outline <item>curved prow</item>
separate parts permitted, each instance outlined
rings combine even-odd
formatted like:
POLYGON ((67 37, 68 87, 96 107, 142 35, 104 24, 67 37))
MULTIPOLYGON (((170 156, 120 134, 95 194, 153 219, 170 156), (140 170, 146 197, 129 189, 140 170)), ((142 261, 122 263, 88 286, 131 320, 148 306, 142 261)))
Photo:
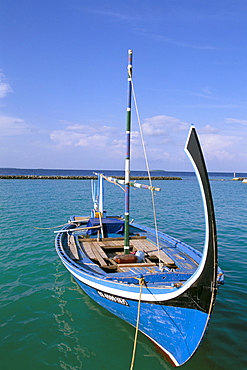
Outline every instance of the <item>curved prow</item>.
POLYGON ((202 151, 196 131, 194 126, 192 125, 190 130, 185 148, 185 150, 191 161, 194 167, 200 187, 203 199, 206 226, 205 243, 202 259, 197 274, 198 277, 191 287, 192 291, 191 292, 194 297, 195 294, 199 307, 210 315, 212 311, 215 299, 217 287, 217 271, 218 267, 217 256, 217 241, 216 226, 213 203, 210 185, 206 167, 202 151))

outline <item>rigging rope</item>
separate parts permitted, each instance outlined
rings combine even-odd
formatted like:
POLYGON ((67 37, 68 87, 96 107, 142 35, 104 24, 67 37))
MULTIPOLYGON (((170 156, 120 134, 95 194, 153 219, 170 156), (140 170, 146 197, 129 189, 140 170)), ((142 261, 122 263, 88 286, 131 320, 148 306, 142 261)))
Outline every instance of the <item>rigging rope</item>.
POLYGON ((69 223, 64 223, 66 224, 56 226, 54 227, 44 228, 32 226, 34 229, 44 230, 48 230, 60 227, 65 226, 69 223))
MULTIPOLYGON (((131 77, 132 90, 134 103, 136 111, 137 119, 140 133, 143 150, 148 174, 149 182, 150 186, 153 187, 151 177, 149 164, 146 151, 142 128, 141 125, 140 117, 138 108, 137 101, 135 93, 134 86, 132 78, 131 77)), ((163 265, 160 258, 160 251, 159 242, 158 231, 157 218, 155 205, 154 192, 155 191, 151 190, 152 204, 153 212, 154 224, 155 228, 156 242, 158 250, 159 268, 161 271, 163 266, 163 265)))
POLYGON ((139 280, 140 288, 138 304, 137 317, 136 323, 136 327, 134 341, 133 349, 132 358, 130 369, 131 370, 133 370, 134 366, 135 357, 136 351, 137 339, 139 326, 140 316, 141 298, 142 290, 142 286, 144 283, 144 278, 139 278, 135 277, 135 279, 139 280))

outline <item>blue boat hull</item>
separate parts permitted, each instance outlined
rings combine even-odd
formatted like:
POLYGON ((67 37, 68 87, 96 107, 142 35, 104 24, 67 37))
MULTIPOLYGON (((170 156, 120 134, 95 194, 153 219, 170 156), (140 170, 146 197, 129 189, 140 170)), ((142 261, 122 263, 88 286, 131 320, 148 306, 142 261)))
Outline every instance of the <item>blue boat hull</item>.
MULTIPOLYGON (((194 353, 202 339, 208 320, 208 315, 198 310, 178 307, 166 306, 164 301, 155 303, 149 302, 141 302, 141 318, 139 324, 139 330, 154 342, 158 346, 173 365, 179 366, 186 362, 194 353)), ((122 319, 135 327, 137 318, 138 306, 138 301, 134 300, 128 300, 119 296, 114 296, 92 288, 76 278, 74 278, 83 291, 102 307, 106 309, 116 316, 122 319)))
POLYGON ((58 232, 55 243, 57 252, 63 263, 85 293, 101 306, 138 329, 155 343, 159 347, 174 366, 179 366, 188 361, 198 348, 205 333, 215 302, 218 284, 223 282, 223 272, 218 268, 216 226, 211 191, 204 160, 195 129, 192 126, 188 139, 186 150, 195 168, 201 189, 204 207, 206 231, 203 253, 200 253, 193 248, 163 233, 159 233, 159 248, 154 239, 154 230, 135 224, 128 225, 134 229, 130 242, 135 253, 139 252, 144 250, 148 257, 141 263, 127 264, 114 261, 115 256, 119 259, 119 251, 124 247, 123 238, 117 238, 113 231, 121 234, 120 223, 113 217, 103 217, 100 222, 94 218, 89 220, 89 233, 97 233, 96 229, 100 227, 101 237, 95 238, 85 233, 79 241, 82 230, 87 228, 85 223, 75 216, 71 218, 71 222, 58 232), (163 256, 163 267, 156 262, 152 262, 152 254, 158 250, 163 256), (140 322, 137 321, 140 313, 140 322), (77 250, 73 255, 72 250, 77 250), (114 257, 111 256, 114 251, 114 257))

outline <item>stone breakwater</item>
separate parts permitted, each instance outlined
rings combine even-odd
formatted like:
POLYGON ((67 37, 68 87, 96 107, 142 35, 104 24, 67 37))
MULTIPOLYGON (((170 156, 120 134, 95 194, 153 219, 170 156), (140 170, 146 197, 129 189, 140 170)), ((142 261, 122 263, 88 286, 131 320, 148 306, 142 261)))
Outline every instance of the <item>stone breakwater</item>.
MULTIPOLYGON (((48 180, 46 179, 53 180, 86 180, 97 179, 97 176, 48 176, 28 175, 0 175, 0 179, 19 179, 28 180, 26 179, 35 180, 43 179, 48 180)), ((182 180, 182 178, 178 177, 174 177, 156 176, 152 176, 151 179, 154 180, 182 180)), ((149 180, 148 176, 131 176, 132 181, 133 180, 149 180)), ((114 178, 120 179, 124 179, 124 177, 122 176, 117 176, 114 178)))

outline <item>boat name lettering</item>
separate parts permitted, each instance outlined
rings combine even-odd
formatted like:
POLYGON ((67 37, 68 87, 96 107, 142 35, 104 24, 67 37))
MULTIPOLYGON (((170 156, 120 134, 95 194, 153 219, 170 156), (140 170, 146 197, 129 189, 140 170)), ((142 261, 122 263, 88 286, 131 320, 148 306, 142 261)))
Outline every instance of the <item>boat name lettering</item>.
POLYGON ((123 304, 121 305, 129 306, 128 302, 123 298, 119 297, 106 293, 99 291, 97 291, 99 295, 103 298, 107 299, 116 303, 123 304))

